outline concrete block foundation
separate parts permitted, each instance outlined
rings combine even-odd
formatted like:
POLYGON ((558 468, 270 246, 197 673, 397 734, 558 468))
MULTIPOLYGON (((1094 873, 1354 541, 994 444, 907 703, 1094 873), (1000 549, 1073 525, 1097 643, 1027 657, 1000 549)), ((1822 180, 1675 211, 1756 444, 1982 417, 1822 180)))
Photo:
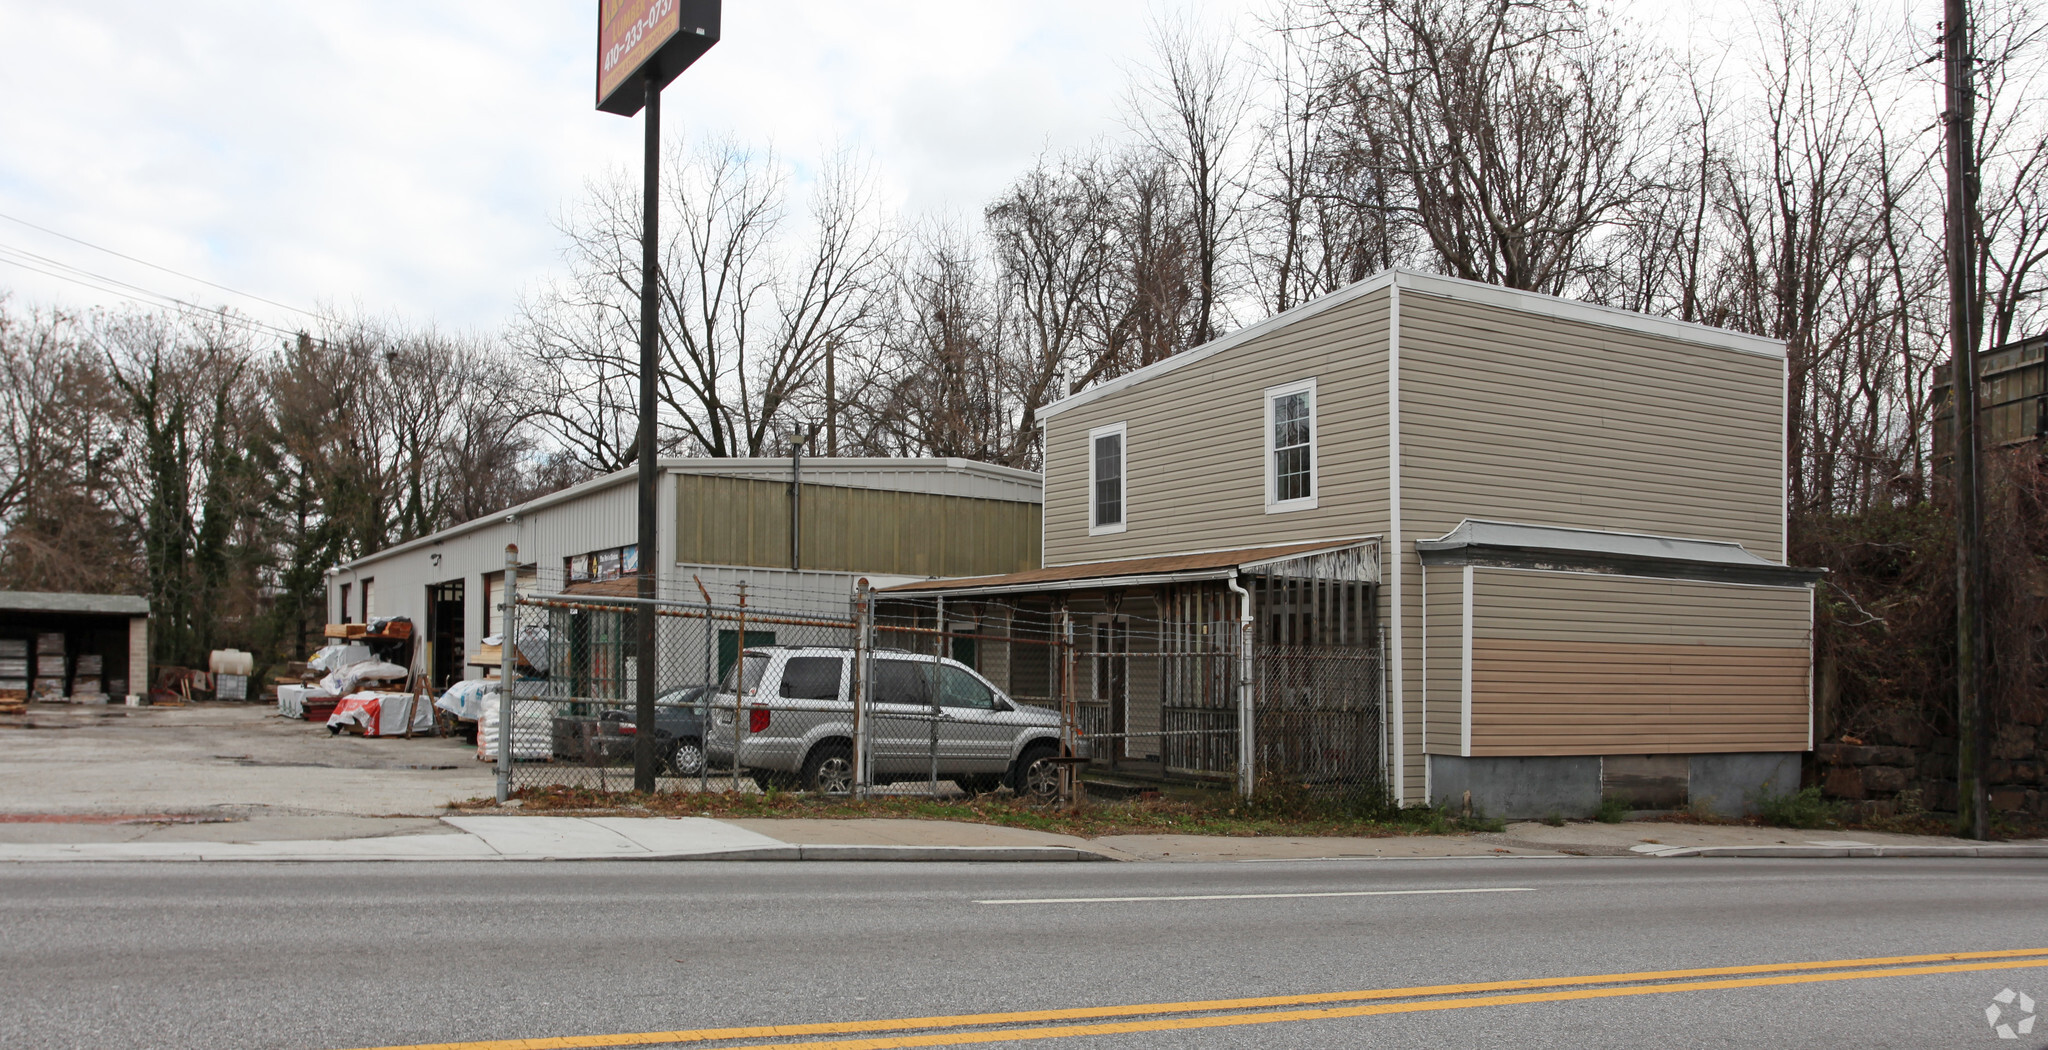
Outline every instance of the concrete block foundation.
POLYGON ((1667 755, 1472 757, 1432 755, 1428 756, 1432 803, 1459 811, 1469 791, 1473 813, 1504 819, 1537 819, 1554 814, 1574 819, 1592 816, 1605 796, 1623 799, 1634 809, 1675 809, 1699 805, 1713 814, 1732 817, 1753 814, 1757 796, 1797 791, 1800 782, 1801 754, 1792 752, 1667 755))

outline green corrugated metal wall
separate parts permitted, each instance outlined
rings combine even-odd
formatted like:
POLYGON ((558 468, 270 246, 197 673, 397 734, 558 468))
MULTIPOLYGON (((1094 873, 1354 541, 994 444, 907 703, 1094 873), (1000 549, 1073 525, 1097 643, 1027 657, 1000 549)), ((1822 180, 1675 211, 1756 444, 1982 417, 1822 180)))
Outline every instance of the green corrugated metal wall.
MULTIPOLYGON (((803 569, 929 576, 967 576, 1005 573, 1041 567, 1040 505, 1033 503, 807 484, 803 485, 803 569)), ((790 546, 790 508, 787 482, 682 474, 677 476, 678 562, 702 564, 787 566, 790 546)))

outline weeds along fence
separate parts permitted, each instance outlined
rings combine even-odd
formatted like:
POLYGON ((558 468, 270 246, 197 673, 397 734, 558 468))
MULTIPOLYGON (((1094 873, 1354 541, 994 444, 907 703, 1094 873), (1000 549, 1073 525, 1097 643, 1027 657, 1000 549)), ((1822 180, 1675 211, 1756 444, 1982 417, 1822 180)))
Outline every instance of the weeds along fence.
MULTIPOLYGON (((656 598, 657 644, 650 664, 657 690, 658 791, 755 792, 774 790, 949 796, 1004 790, 1040 798, 1075 798, 1086 780, 1212 782, 1220 787, 1337 793, 1383 790, 1385 777, 1384 673, 1378 645, 1251 643, 1237 620, 1145 615, 1025 599, 953 600, 856 590, 841 600, 695 584, 698 599, 656 598)), ((512 619, 509 791, 551 786, 628 791, 634 784, 638 674, 637 618, 644 601, 621 595, 545 587, 515 595, 512 619)), ((492 755, 502 709, 487 712, 482 734, 492 755)))

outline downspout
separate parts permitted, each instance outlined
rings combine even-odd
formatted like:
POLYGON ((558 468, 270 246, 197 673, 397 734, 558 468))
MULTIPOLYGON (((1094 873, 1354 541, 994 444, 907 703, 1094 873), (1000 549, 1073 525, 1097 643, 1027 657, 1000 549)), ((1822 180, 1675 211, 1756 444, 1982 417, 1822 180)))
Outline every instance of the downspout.
POLYGON ((1253 680, 1252 653, 1254 624, 1251 594, 1239 583, 1240 573, 1235 572, 1225 580, 1228 587, 1239 596, 1240 612, 1238 675, 1238 726, 1239 730, 1238 793, 1247 800, 1252 796, 1255 777, 1254 762, 1253 680))

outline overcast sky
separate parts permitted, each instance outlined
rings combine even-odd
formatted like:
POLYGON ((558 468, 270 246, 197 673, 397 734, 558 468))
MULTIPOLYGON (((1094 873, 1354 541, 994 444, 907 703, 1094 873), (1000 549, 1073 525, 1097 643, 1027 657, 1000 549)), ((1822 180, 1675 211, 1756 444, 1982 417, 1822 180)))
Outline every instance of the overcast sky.
MULTIPOLYGON (((24 226, 16 219, 287 305, 322 304, 482 331, 506 321, 521 294, 559 265, 557 219, 607 169, 638 170, 640 122, 594 111, 595 0, 355 0, 327 3, 0 0, 0 283, 17 305, 114 305, 119 296, 30 271, 22 252, 207 305, 226 303, 289 326, 293 315, 24 226)), ((1119 136, 1124 70, 1144 56, 1149 17, 1183 11, 1224 26, 1258 3, 1213 0, 726 0, 723 41, 663 95, 668 137, 726 132, 775 147, 800 167, 842 146, 864 155, 898 209, 970 218, 1039 152, 1119 136)))

